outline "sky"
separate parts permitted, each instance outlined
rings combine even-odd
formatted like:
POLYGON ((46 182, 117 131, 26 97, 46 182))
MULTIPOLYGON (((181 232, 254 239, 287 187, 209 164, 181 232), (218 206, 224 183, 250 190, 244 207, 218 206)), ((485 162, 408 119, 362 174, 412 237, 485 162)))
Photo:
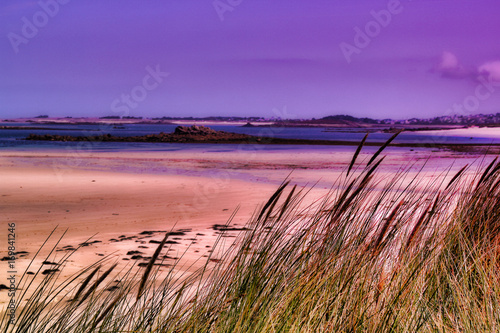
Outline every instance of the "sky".
POLYGON ((112 116, 163 117, 250 116, 292 118, 319 118, 330 115, 345 114, 360 117, 404 119, 500 112, 500 1, 494 0, 138 0, 2 0, 0 6, 0 118, 30 117, 39 115, 83 117, 112 116))

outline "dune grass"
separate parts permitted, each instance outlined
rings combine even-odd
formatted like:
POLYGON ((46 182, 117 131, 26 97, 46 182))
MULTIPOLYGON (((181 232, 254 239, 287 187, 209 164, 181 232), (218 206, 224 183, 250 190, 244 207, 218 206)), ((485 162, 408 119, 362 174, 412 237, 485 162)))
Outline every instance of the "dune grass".
POLYGON ((147 268, 139 275, 132 270, 114 273, 114 265, 105 261, 96 263, 61 283, 56 274, 48 276, 36 286, 25 283, 23 289, 31 288, 29 300, 18 309, 16 325, 10 325, 4 316, 0 332, 500 332, 500 260, 500 163, 496 159, 478 173, 463 169, 445 183, 444 176, 424 185, 418 175, 412 180, 404 167, 390 179, 382 179, 377 173, 384 160, 378 156, 385 145, 365 166, 357 162, 358 150, 344 175, 335 180, 330 193, 312 204, 304 204, 308 191, 291 186, 286 181, 250 220, 233 245, 217 253, 223 238, 218 239, 213 252, 220 261, 207 258, 204 268, 190 275, 178 276, 175 264, 161 280, 156 263, 167 236, 159 246, 147 268), (105 291, 116 278, 120 281, 118 290, 105 291))

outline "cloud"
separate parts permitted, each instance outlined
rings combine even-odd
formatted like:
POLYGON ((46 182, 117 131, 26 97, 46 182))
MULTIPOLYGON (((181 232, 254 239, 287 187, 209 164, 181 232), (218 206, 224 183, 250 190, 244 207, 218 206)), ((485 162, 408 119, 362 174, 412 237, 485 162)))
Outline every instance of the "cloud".
POLYGON ((478 71, 480 75, 484 75, 487 78, 492 81, 500 81, 500 61, 492 61, 490 62, 484 63, 483 65, 479 66, 478 71))
POLYGON ((456 55, 450 52, 444 51, 441 56, 440 62, 434 67, 434 72, 440 73, 443 78, 454 79, 469 79, 477 77, 477 70, 468 69, 464 68, 460 63, 456 55))
POLYGON ((444 70, 455 70, 460 68, 459 64, 458 59, 453 53, 446 51, 445 50, 442 54, 440 63, 438 66, 439 69, 444 70))
POLYGON ((476 68, 471 68, 469 69, 462 66, 456 55, 448 51, 444 51, 441 56, 439 63, 434 68, 431 72, 439 73, 442 78, 460 80, 470 80, 477 82, 480 77, 482 77, 490 81, 500 82, 500 60, 496 60, 484 63, 476 68))

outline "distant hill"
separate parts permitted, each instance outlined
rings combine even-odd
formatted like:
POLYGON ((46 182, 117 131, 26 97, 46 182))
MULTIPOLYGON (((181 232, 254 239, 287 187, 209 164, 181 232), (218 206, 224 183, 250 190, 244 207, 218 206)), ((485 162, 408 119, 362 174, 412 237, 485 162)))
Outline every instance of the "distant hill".
POLYGON ((328 125, 336 127, 364 127, 370 125, 377 124, 381 123, 379 121, 369 118, 357 118, 352 116, 346 115, 331 115, 319 119, 311 118, 313 119, 291 120, 281 120, 276 122, 284 125, 293 126, 309 126, 328 125))
POLYGON ((325 122, 334 121, 344 121, 360 123, 374 124, 378 124, 379 122, 380 121, 374 119, 365 117, 363 118, 357 118, 352 116, 346 115, 336 115, 332 116, 322 117, 319 121, 325 122))
POLYGON ((283 119, 279 117, 246 117, 236 116, 232 117, 226 116, 196 117, 172 117, 166 116, 153 118, 126 116, 127 117, 113 116, 105 116, 98 118, 91 118, 83 117, 77 118, 67 117, 61 118, 42 115, 32 118, 5 119, 0 122, 13 122, 11 121, 51 124, 63 123, 64 124, 91 124, 105 122, 112 122, 118 124, 130 123, 153 124, 172 124, 176 122, 181 122, 185 123, 194 122, 233 122, 248 123, 244 126, 282 126, 305 127, 315 126, 322 127, 356 127, 363 128, 393 126, 401 126, 405 127, 412 126, 477 126, 500 127, 500 113, 490 114, 460 115, 459 114, 442 116, 430 118, 415 118, 399 120, 388 119, 376 119, 365 117, 360 118, 343 114, 326 116, 318 119, 314 118, 310 119, 283 119))

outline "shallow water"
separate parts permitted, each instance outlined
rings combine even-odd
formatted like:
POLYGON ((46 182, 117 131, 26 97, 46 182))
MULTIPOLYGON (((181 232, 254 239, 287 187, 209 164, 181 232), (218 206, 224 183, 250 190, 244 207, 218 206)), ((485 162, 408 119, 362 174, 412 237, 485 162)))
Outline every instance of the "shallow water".
MULTIPOLYGON (((133 150, 166 151, 198 148, 197 144, 139 143, 93 142, 94 143, 76 142, 28 141, 22 140, 30 134, 48 134, 78 136, 93 136, 103 134, 111 134, 117 136, 137 136, 165 132, 173 132, 177 125, 128 124, 117 127, 106 125, 39 124, 23 123, 10 123, 4 126, 25 126, 34 127, 40 129, 0 129, 0 149, 30 150, 45 149, 69 149, 109 151, 133 150)), ((357 142, 361 141, 365 134, 352 131, 360 129, 342 129, 342 131, 334 131, 322 128, 310 128, 272 127, 268 128, 246 127, 231 125, 211 125, 212 129, 258 136, 294 139, 327 140, 337 140, 357 142)), ((500 132, 498 137, 484 136, 459 136, 447 131, 435 131, 431 132, 403 132, 395 139, 394 143, 423 143, 431 145, 436 144, 483 144, 500 143, 500 132)), ((366 142, 384 142, 393 135, 389 133, 371 133, 366 142)), ((235 148, 228 145, 208 144, 208 148, 217 151, 234 151, 235 148)), ((274 150, 291 149, 281 146, 259 147, 259 150, 274 150)), ((253 149, 253 145, 237 145, 240 150, 253 149)), ((326 149, 316 145, 316 149, 326 149)), ((306 149, 312 149, 311 145, 306 149)))

